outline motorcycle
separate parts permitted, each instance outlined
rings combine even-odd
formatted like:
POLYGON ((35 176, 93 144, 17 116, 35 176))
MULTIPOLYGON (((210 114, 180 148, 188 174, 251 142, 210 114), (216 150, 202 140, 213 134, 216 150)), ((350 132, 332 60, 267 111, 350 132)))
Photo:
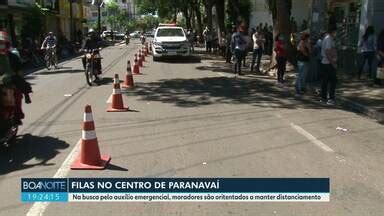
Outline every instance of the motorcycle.
POLYGON ((141 44, 144 45, 146 40, 145 36, 143 35, 141 35, 140 38, 141 44))
POLYGON ((94 50, 89 50, 82 58, 83 62, 83 66, 85 70, 85 75, 87 84, 92 87, 94 80, 98 78, 97 75, 100 74, 101 74, 101 60, 102 58, 100 54, 100 50, 98 49, 92 49, 94 50))

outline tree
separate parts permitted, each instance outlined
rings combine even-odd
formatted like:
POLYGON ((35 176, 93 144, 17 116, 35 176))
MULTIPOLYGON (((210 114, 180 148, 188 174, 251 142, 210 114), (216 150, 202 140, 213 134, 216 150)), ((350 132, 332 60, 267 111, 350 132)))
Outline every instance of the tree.
POLYGON ((27 35, 33 39, 38 39, 45 30, 44 25, 45 27, 45 18, 47 9, 43 8, 38 4, 36 2, 36 4, 27 9, 26 13, 24 15, 23 19, 23 23, 21 33, 23 35, 27 35))
POLYGON ((272 15, 274 32, 274 36, 275 36, 279 33, 280 33, 284 34, 287 40, 287 54, 288 54, 287 58, 290 63, 294 65, 296 65, 296 48, 295 50, 289 40, 291 33, 291 25, 290 20, 292 4, 292 0, 266 0, 266 3, 268 8, 272 15))
POLYGON ((292 32, 290 32, 290 27, 291 25, 289 20, 290 20, 292 4, 292 0, 266 0, 266 3, 269 10, 272 15, 273 25, 274 31, 274 35, 275 37, 277 33, 283 33, 288 35, 292 32))
POLYGON ((247 23, 250 17, 250 11, 251 5, 250 0, 229 0, 227 4, 228 4, 227 8, 228 8, 227 12, 229 16, 230 21, 237 25, 244 22, 247 23))

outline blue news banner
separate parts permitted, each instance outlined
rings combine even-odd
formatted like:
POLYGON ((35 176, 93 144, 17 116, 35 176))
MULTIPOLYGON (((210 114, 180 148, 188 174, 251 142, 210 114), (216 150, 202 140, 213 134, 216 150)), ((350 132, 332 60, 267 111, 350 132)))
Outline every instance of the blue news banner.
POLYGON ((329 202, 330 190, 330 182, 329 178, 21 178, 21 200, 24 202, 329 202))

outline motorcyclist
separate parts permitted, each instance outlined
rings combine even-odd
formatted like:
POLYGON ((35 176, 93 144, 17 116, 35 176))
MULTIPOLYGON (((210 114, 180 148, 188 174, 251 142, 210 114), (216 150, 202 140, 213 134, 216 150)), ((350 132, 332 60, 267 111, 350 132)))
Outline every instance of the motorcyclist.
POLYGON ((140 39, 143 46, 144 44, 146 39, 144 33, 145 32, 141 32, 140 39))
POLYGON ((41 49, 47 49, 48 52, 48 49, 52 49, 53 51, 53 55, 52 57, 54 58, 55 68, 57 68, 57 57, 56 52, 57 44, 57 40, 53 33, 54 32, 49 32, 47 36, 44 40, 42 44, 41 49))
MULTIPOLYGON (((100 39, 96 34, 96 33, 93 29, 89 29, 87 38, 84 42, 82 48, 84 51, 88 52, 95 49, 99 49, 100 45, 100 39)), ((95 79, 99 79, 98 75, 100 75, 102 71, 101 63, 101 59, 95 59, 95 64, 97 72, 95 75, 95 79)), ((83 67, 86 68, 86 59, 84 55, 82 58, 83 67)))
POLYGON ((128 30, 127 30, 125 34, 125 41, 126 45, 128 45, 130 41, 130 35, 128 34, 130 34, 128 30))
MULTIPOLYGON (((0 31, 0 95, 0 114, 10 112, 14 109, 14 113, 15 119, 17 124, 21 125, 24 118, 24 114, 22 110, 22 99, 24 94, 26 104, 27 103, 31 103, 29 95, 32 91, 31 85, 24 80, 23 74, 21 70, 21 64, 20 57, 16 51, 11 49, 11 46, 8 35, 5 31, 0 31), (13 99, 11 104, 10 100, 4 101, 6 100, 4 96, 7 92, 12 92, 11 89, 13 89, 13 99)), ((5 122, 8 119, 3 119, 1 120, 5 122)), ((4 116, 0 115, 2 119, 4 117, 4 116)))

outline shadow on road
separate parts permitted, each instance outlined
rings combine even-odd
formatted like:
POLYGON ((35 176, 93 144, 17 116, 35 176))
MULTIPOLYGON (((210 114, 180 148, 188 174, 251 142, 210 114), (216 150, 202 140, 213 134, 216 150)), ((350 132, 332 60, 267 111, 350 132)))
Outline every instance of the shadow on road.
POLYGON ((179 79, 161 80, 157 82, 147 83, 140 84, 132 94, 140 96, 142 100, 146 101, 150 100, 173 104, 180 107, 195 107, 220 103, 227 104, 249 104, 261 107, 294 109, 299 108, 303 108, 320 109, 325 107, 316 102, 312 99, 301 98, 290 92, 289 88, 277 86, 268 78, 261 77, 257 79, 230 78, 226 77, 210 77, 212 78, 188 79, 179 79))
POLYGON ((68 148, 70 146, 66 142, 50 136, 40 137, 29 134, 26 134, 18 138, 17 142, 12 146, 6 149, 2 149, 0 153, 0 175, 6 174, 14 171, 26 169, 31 168, 35 166, 50 166, 54 164, 48 162, 61 152, 59 150, 68 148), (31 163, 24 164, 32 159, 35 160, 31 163))
POLYGON ((37 75, 51 75, 55 74, 70 73, 79 73, 84 72, 84 70, 76 69, 57 69, 53 70, 47 70, 40 72, 34 73, 37 75))
POLYGON ((104 77, 99 80, 97 81, 94 81, 96 85, 107 85, 113 83, 113 78, 109 77, 104 77))
POLYGON ((171 57, 163 57, 157 62, 161 63, 178 64, 183 64, 200 63, 201 61, 201 60, 200 56, 191 56, 189 57, 179 57, 175 58, 171 57))
POLYGON ((128 171, 128 169, 127 169, 123 167, 122 167, 109 163, 106 168, 107 170, 122 171, 128 171))

